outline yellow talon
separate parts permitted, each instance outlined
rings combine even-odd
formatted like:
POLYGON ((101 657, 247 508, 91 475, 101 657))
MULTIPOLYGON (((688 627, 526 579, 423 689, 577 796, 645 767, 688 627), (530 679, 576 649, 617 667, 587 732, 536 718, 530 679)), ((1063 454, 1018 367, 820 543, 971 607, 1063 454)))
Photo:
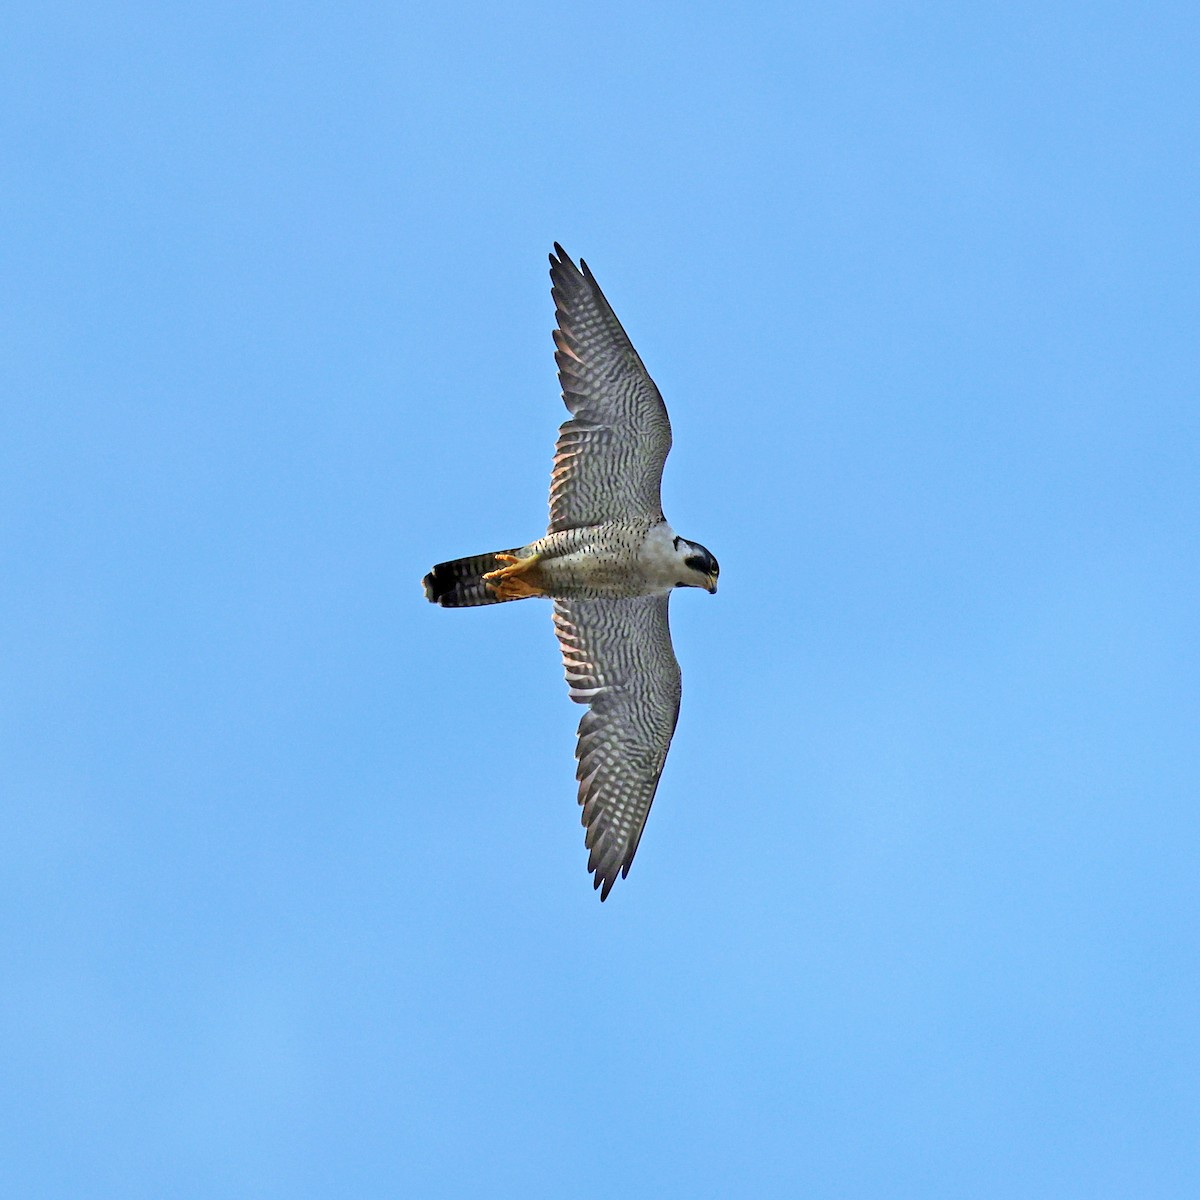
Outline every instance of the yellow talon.
POLYGON ((518 599, 545 594, 544 590, 526 576, 536 573, 534 569, 541 556, 535 554, 523 559, 515 555, 506 553, 497 553, 494 558, 505 565, 483 575, 483 579, 498 600, 518 599))

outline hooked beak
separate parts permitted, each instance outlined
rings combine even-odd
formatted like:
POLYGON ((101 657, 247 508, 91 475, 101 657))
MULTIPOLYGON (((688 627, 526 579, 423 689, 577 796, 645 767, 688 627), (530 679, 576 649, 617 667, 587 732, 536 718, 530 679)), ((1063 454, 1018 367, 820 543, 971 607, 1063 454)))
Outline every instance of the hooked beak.
POLYGON ((709 574, 707 577, 707 590, 709 594, 715 594, 717 591, 717 578, 716 574, 709 574))

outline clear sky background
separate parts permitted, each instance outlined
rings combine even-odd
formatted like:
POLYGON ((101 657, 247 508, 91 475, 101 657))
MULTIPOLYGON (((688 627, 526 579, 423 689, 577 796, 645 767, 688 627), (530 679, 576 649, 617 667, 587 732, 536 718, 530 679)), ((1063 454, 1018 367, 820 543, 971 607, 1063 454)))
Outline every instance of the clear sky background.
POLYGON ((0 789, 0 1192, 11 1197, 472 1197, 1189 1198, 1200 1195, 1200 571, 1200 404, 1200 15, 1194 4, 1039 3, 651 5, 26 5, 8 14, 0 64, 0 368, 0 789), (529 540, 542 531, 558 400, 546 258, 553 239, 589 261, 666 397, 676 431, 663 494, 669 520, 721 559, 721 593, 677 593, 671 614, 685 692, 678 733, 635 868, 602 907, 590 886, 574 794, 574 724, 545 603, 450 613, 425 604, 418 580, 434 561, 529 540))

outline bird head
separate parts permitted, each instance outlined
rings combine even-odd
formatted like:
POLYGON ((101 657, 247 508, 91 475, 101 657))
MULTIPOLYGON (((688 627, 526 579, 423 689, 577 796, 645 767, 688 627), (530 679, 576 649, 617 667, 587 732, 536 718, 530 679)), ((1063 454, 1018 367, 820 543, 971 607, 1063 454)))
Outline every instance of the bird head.
POLYGON ((704 587, 710 594, 716 593, 719 568, 717 561, 710 551, 703 546, 680 537, 675 537, 674 544, 680 567, 680 574, 676 586, 704 587))

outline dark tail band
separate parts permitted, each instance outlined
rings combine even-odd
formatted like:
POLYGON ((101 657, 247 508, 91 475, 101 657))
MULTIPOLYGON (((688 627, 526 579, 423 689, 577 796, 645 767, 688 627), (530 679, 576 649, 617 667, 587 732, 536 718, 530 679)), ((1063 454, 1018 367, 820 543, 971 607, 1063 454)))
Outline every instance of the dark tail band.
POLYGON ((427 600, 443 607, 464 607, 504 602, 496 597, 483 581, 481 576, 503 565, 497 561, 497 554, 513 553, 513 551, 498 551, 437 564, 422 580, 427 600))

